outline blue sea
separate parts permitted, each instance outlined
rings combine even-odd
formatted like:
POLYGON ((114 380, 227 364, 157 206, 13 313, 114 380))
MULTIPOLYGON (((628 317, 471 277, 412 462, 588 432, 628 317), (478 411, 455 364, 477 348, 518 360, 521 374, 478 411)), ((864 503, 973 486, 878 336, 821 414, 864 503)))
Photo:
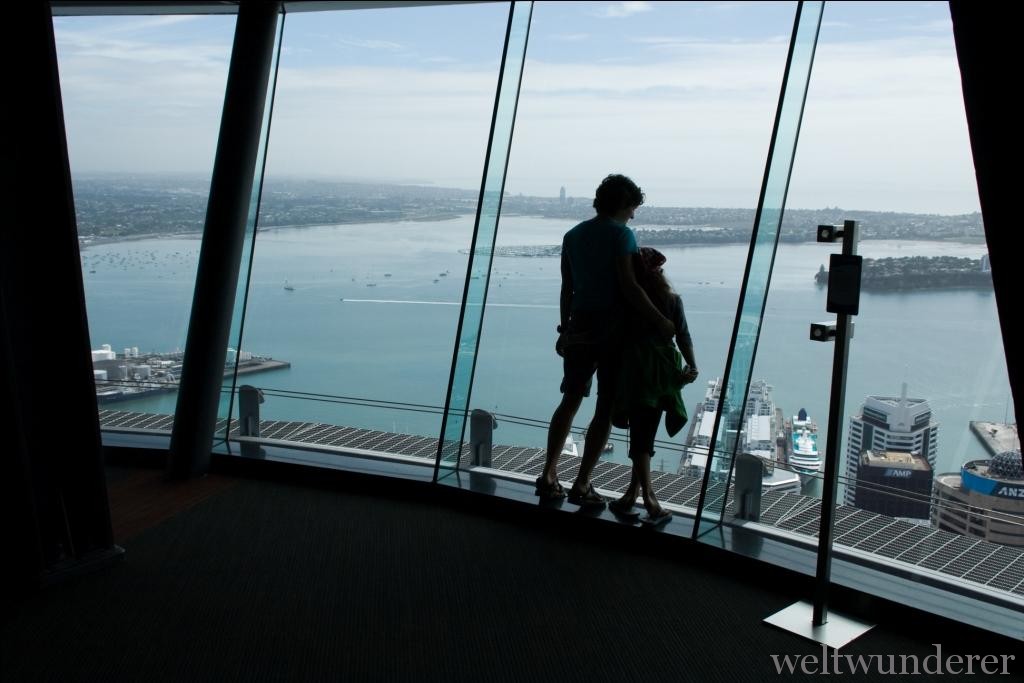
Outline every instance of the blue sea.
MULTIPOLYGON (((441 416, 428 412, 350 405, 328 397, 351 397, 436 406, 444 404, 466 271, 473 216, 449 220, 261 230, 256 241, 242 350, 291 362, 291 368, 241 377, 240 383, 319 395, 308 399, 268 397, 262 408, 263 418, 314 421, 431 436, 439 434, 441 416)), ((938 471, 950 471, 985 453, 967 426, 970 420, 1002 421, 1014 415, 992 291, 932 291, 909 293, 863 293, 852 344, 844 417, 858 413, 866 395, 898 396, 905 381, 911 396, 928 399, 939 428, 938 471)), ((558 400, 561 365, 553 350, 558 320, 559 264, 556 258, 495 257, 470 404, 493 412, 547 421, 558 400)), ((199 247, 198 238, 168 238, 90 245, 82 253, 92 345, 166 352, 184 347, 199 247)), ((815 285, 813 275, 827 261, 832 245, 780 244, 753 375, 773 385, 775 403, 790 417, 804 407, 820 426, 819 446, 824 453, 833 346, 808 340, 808 324, 834 317, 825 312, 825 291, 815 285)), ((702 398, 706 383, 722 373, 735 317, 747 245, 666 248, 666 273, 683 296, 701 373, 700 380, 683 391, 688 407, 702 398)), ((864 241, 859 252, 867 257, 952 255, 979 258, 987 249, 982 245, 930 242, 864 241)), ((506 217, 499 227, 498 245, 556 245, 570 225, 550 219, 506 217)), ((500 419, 495 442, 543 446, 545 430, 500 419)), ((177 399, 174 394, 116 404, 117 409, 172 413, 177 399)), ((674 447, 658 448, 652 468, 676 471, 682 434, 674 447)), ((593 400, 586 401, 575 423, 585 428, 593 400)), ((608 458, 625 463, 625 448, 620 447, 608 458)))

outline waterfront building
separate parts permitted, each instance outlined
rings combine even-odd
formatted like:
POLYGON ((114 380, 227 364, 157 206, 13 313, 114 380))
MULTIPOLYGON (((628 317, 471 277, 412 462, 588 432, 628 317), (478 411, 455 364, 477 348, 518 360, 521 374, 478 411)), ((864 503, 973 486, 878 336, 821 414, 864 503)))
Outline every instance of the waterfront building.
POLYGON ((1024 474, 1021 463, 1021 450, 1003 452, 989 460, 977 460, 966 463, 959 473, 945 473, 937 476, 934 483, 934 502, 931 513, 932 524, 937 528, 980 538, 992 542, 1024 548, 1024 474))
POLYGON ((116 360, 116 353, 111 348, 110 344, 103 344, 99 350, 92 350, 91 354, 93 362, 109 360, 116 360))
POLYGON ((933 471, 932 466, 920 455, 896 451, 878 452, 867 450, 862 454, 857 474, 855 506, 860 509, 910 521, 929 519, 933 471))
POLYGON ((845 504, 856 507, 858 471, 862 455, 869 450, 879 453, 893 451, 920 455, 934 471, 938 446, 937 436, 939 424, 933 420, 930 407, 926 399, 907 397, 907 384, 903 382, 900 397, 867 396, 859 414, 851 417, 847 441, 845 504))

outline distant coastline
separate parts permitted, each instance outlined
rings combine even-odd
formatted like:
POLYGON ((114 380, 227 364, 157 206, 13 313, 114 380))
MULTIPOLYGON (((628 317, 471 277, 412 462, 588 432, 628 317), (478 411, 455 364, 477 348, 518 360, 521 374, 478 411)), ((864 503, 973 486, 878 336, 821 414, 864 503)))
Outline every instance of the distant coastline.
MULTIPOLYGON (((259 224, 261 231, 326 226, 404 222, 434 222, 475 215, 480 194, 476 191, 428 186, 282 179, 268 179, 263 187, 259 224)), ((191 238, 200 235, 205 221, 208 180, 176 177, 82 176, 73 182, 81 246, 154 238, 191 238)), ((778 238, 782 243, 814 242, 816 225, 857 219, 863 239, 935 241, 985 244, 981 213, 955 215, 919 214, 827 208, 816 210, 787 208, 778 238)), ((639 243, 655 246, 738 244, 750 242, 755 216, 754 209, 740 208, 643 206, 634 225, 639 243)), ((507 218, 518 216, 559 220, 570 226, 594 215, 589 201, 581 198, 507 195, 502 200, 502 215, 507 218)))

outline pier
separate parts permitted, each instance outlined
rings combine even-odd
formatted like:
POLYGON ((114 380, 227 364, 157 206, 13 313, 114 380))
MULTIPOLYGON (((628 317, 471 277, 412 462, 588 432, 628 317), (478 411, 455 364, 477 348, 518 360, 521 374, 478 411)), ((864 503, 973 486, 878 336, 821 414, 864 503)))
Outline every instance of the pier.
POLYGON ((979 438, 989 455, 994 456, 1003 452, 1020 448, 1020 443, 1018 429, 1016 424, 1011 424, 982 421, 969 421, 970 430, 979 438))
MULTIPOLYGON (((286 368, 290 368, 290 363, 286 361, 267 359, 254 359, 249 361, 243 361, 239 362, 237 372, 238 375, 267 371, 286 368)), ((225 377, 230 377, 232 373, 232 368, 225 369, 225 377)))
MULTIPOLYGON (((178 390, 184 355, 180 352, 139 354, 135 352, 119 358, 94 359, 93 366, 96 373, 95 381, 97 401, 101 404, 141 399, 178 390)), ((290 368, 290 362, 266 357, 246 354, 246 358, 237 362, 237 374, 241 375, 290 368)), ((224 365, 224 379, 230 379, 236 372, 235 362, 230 360, 224 365)))

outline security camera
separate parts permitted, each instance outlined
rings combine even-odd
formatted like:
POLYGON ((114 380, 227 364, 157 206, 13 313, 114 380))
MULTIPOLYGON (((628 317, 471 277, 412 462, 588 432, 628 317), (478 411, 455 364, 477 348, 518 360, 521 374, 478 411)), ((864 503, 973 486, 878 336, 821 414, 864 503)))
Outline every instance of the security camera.
POLYGON ((827 322, 812 323, 810 327, 810 339, 813 341, 826 342, 834 339, 836 332, 836 321, 825 321, 827 322))
POLYGON ((817 225, 817 242, 834 242, 841 238, 843 233, 842 229, 834 225, 817 225))

